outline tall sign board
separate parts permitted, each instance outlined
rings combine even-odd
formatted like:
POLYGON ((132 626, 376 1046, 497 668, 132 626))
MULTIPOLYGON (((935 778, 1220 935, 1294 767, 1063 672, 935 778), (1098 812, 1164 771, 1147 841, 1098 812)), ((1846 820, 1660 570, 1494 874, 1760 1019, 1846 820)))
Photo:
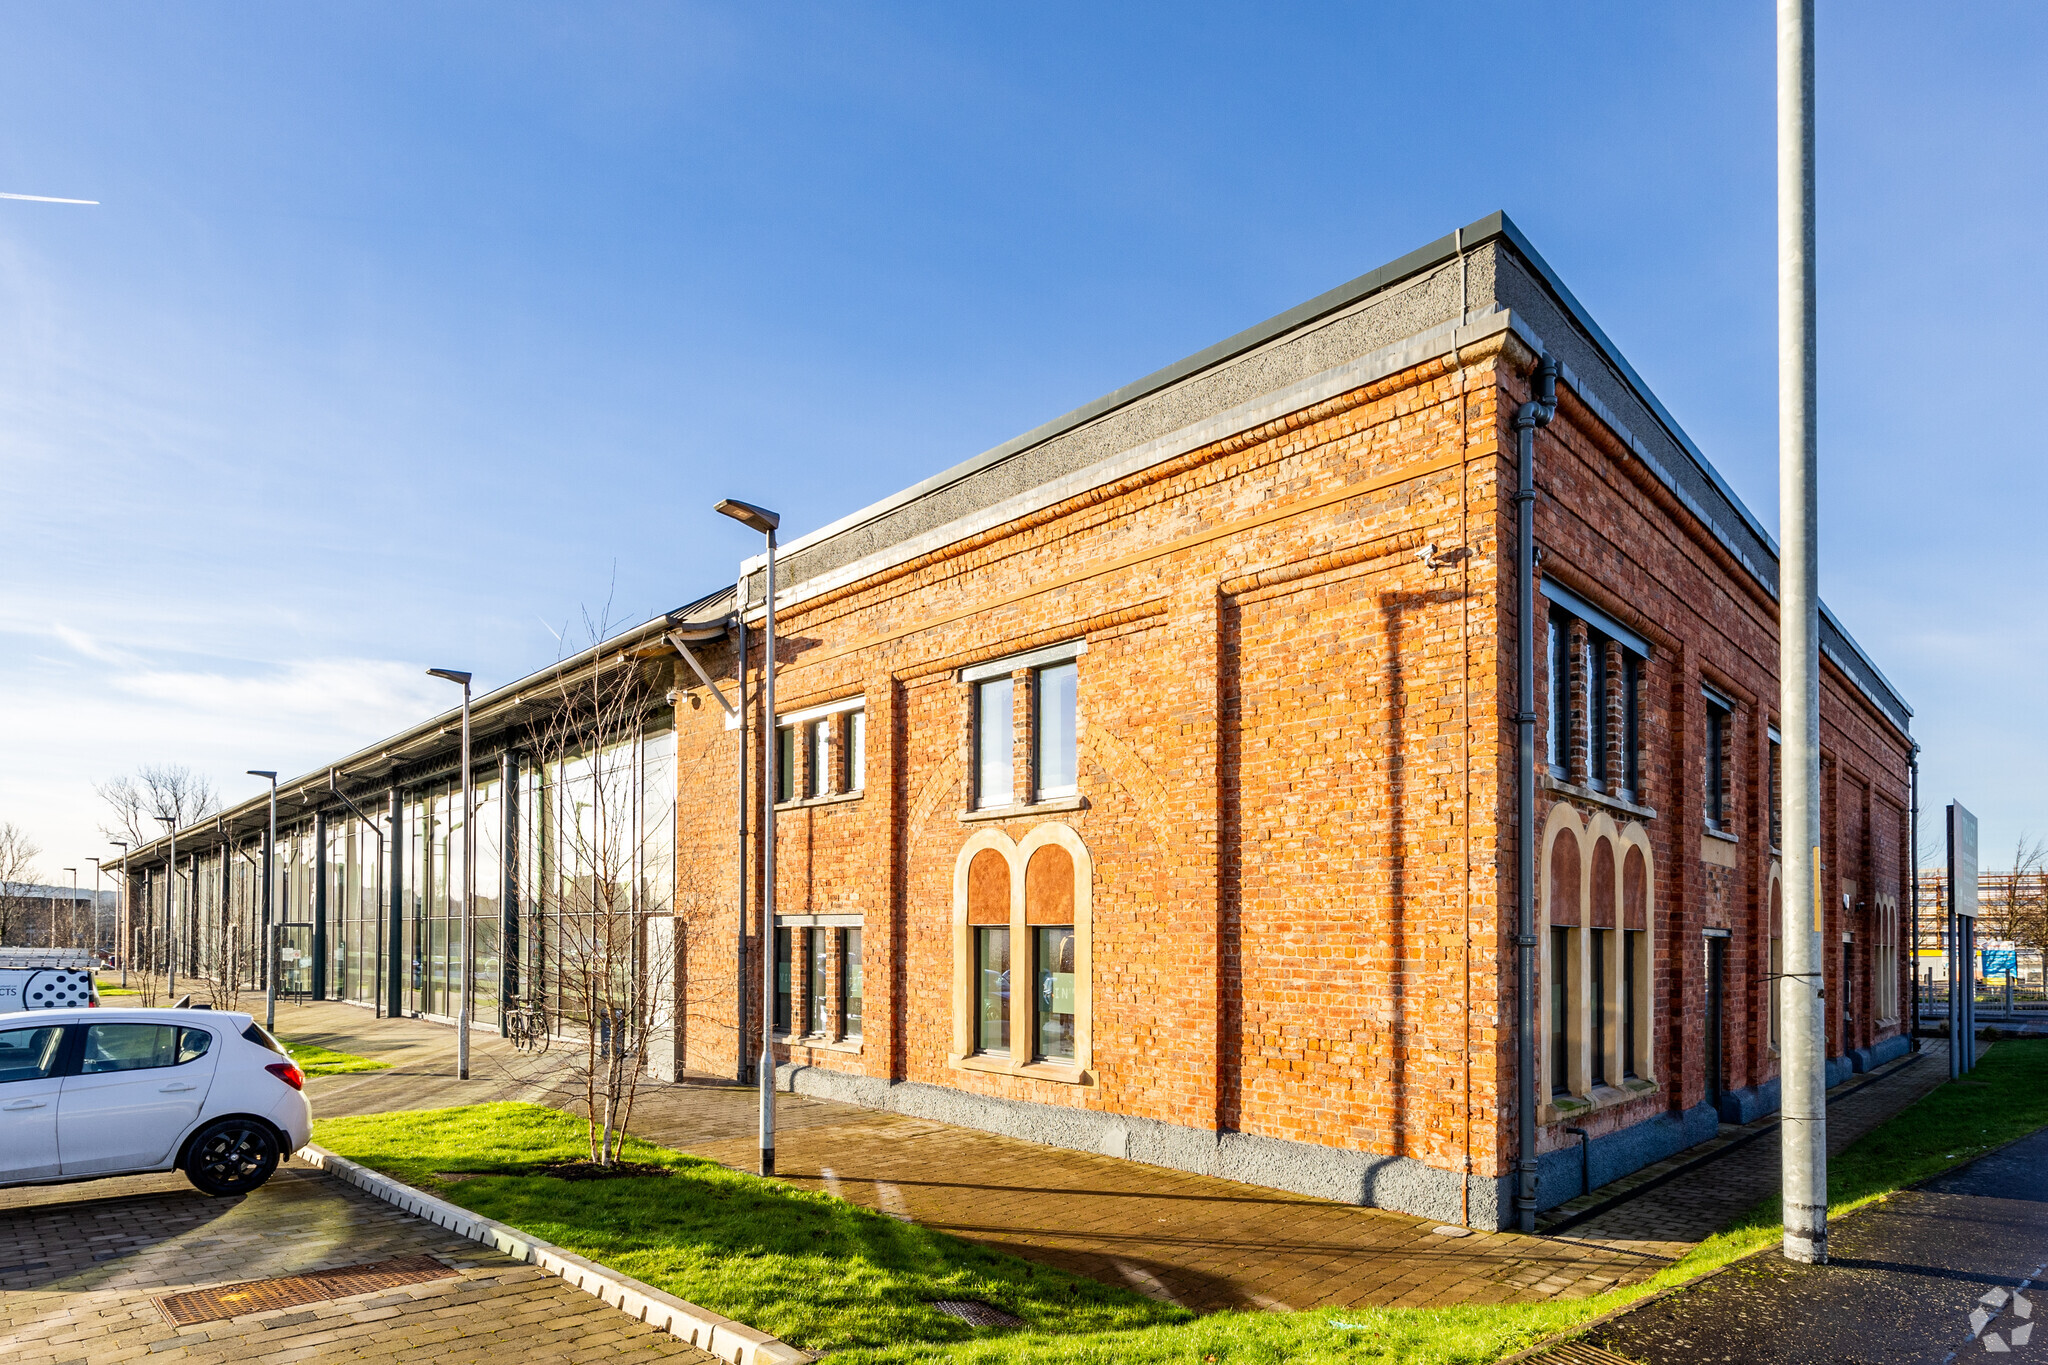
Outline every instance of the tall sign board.
POLYGON ((1951 1076, 1959 1076, 1973 1069, 1975 1056, 1975 967, 1974 922, 1978 912, 1978 823, 1976 817, 1958 802, 1951 802, 1947 809, 1949 945, 1949 1024, 1951 1076))

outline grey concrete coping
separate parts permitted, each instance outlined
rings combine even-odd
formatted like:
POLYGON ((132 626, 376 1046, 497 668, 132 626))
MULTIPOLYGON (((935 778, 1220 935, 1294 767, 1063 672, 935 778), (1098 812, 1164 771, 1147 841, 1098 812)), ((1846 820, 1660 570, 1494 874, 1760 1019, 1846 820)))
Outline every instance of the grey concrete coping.
POLYGON ((816 1355, 502 1223, 461 1208, 310 1143, 296 1153, 302 1160, 407 1212, 522 1261, 537 1265, 607 1304, 735 1365, 794 1365, 815 1360, 816 1355))

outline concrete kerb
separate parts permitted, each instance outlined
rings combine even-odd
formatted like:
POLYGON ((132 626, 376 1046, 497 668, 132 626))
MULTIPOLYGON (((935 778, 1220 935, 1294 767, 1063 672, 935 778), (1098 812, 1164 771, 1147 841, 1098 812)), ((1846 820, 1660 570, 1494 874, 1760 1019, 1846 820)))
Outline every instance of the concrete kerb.
POLYGON ((370 1194, 438 1226, 544 1269, 613 1307, 735 1365, 798 1365, 815 1360, 816 1355, 504 1224, 460 1208, 310 1143, 298 1151, 299 1158, 370 1194))

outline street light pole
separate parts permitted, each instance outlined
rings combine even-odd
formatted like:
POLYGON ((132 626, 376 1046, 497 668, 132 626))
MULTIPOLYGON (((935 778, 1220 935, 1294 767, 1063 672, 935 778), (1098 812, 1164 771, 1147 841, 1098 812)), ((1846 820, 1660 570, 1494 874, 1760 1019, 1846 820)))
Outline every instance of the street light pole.
POLYGON ((165 899, 166 903, 165 947, 167 978, 165 999, 175 1004, 176 964, 176 867, 175 816, 158 814, 155 818, 165 824, 169 837, 169 851, 166 867, 165 899))
MULTIPOLYGON (((75 940, 77 936, 77 870, 74 866, 61 869, 71 874, 73 895, 69 903, 68 918, 70 922, 70 936, 75 940)), ((67 946, 78 946, 75 943, 67 946)))
POLYGON ((1781 535, 1779 633, 1783 769, 1783 967, 1777 987, 1784 1021, 1781 1142, 1783 1253, 1788 1260, 1815 1265, 1827 1261, 1827 1178, 1823 908, 1819 794, 1819 707, 1814 175, 1814 0, 1777 0, 1777 184, 1781 535))
POLYGON ((266 1010, 265 1029, 274 1031, 277 988, 278 946, 278 931, 273 910, 275 872, 276 808, 277 773, 270 770, 247 770, 248 774, 268 779, 270 784, 268 829, 263 860, 263 890, 262 911, 265 950, 264 975, 266 991, 266 1010))
POLYGON ((774 1174, 775 1124, 774 1093, 775 1067, 772 1034, 776 963, 774 940, 776 857, 775 807, 778 790, 778 748, 775 724, 775 560, 779 514, 737 500, 725 499, 714 509, 765 535, 767 546, 762 704, 765 727, 762 842, 764 867, 760 917, 762 932, 762 1032, 759 1065, 759 1171, 764 1177, 774 1174))
POLYGON ((126 841, 110 840, 111 845, 121 849, 122 874, 121 881, 117 887, 117 931, 120 935, 121 984, 125 990, 128 983, 128 960, 132 950, 132 927, 128 921, 128 908, 130 903, 127 894, 128 870, 125 862, 129 845, 126 841))
POLYGON ((457 1020, 457 1079, 466 1080, 470 1078, 470 1026, 472 1010, 474 870, 475 857, 473 783, 471 767, 471 672, 435 668, 427 670, 430 675, 459 683, 463 689, 460 748, 463 812, 463 871, 461 991, 457 1020))
POLYGON ((101 859, 89 856, 87 860, 94 864, 95 872, 95 893, 92 905, 93 912, 92 917, 93 933, 92 952, 96 958, 99 953, 99 928, 98 913, 100 908, 101 882, 101 859))

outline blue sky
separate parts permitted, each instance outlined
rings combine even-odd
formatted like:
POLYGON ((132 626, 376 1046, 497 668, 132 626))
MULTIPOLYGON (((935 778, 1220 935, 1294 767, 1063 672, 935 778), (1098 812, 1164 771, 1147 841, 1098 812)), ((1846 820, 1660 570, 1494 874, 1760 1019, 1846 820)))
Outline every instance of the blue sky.
MULTIPOLYGON (((103 200, 96 209, 0 200, 0 459, 9 532, 0 539, 0 810, 44 844, 46 872, 101 851, 90 784, 145 762, 190 762, 239 798, 250 766, 300 772, 452 701, 425 666, 470 667, 488 687, 547 663, 587 608, 639 620, 727 581, 752 538, 708 511, 726 493, 779 507, 795 533, 824 523, 1492 211, 1511 213, 1764 522, 1776 526, 1771 24, 1769 3, 1691 5, 528 5, 17 3, 4 16, 0 190, 103 200)), ((2048 702, 2032 328, 2048 303, 2037 245, 2048 112, 2048 9, 1832 2, 1820 7, 1823 594, 1917 709, 1929 811, 1955 794, 1982 814, 1989 866, 2023 829, 2047 833, 2048 702)))

